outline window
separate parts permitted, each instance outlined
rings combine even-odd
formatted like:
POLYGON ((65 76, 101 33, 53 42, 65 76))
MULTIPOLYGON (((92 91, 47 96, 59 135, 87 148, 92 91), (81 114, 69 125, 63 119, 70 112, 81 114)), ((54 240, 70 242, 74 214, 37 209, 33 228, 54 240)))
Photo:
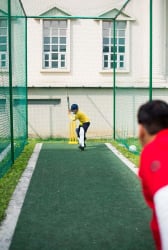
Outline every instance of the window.
POLYGON ((67 69, 67 59, 68 45, 67 41, 68 37, 68 24, 67 20, 44 20, 43 23, 43 68, 46 69, 67 69))
POLYGON ((115 41, 114 41, 113 30, 113 22, 107 21, 103 21, 103 68, 104 70, 109 69, 115 68, 119 70, 125 70, 126 68, 126 28, 127 22, 125 21, 116 21, 116 26, 115 41), (115 56, 114 54, 114 43, 115 42, 115 56), (115 60, 115 64, 114 66, 114 62, 115 60))
POLYGON ((7 57, 8 59, 7 54, 8 50, 7 41, 8 43, 7 38, 8 31, 7 26, 7 20, 3 19, 0 19, 0 68, 5 69, 7 68, 7 60, 8 62, 7 57))

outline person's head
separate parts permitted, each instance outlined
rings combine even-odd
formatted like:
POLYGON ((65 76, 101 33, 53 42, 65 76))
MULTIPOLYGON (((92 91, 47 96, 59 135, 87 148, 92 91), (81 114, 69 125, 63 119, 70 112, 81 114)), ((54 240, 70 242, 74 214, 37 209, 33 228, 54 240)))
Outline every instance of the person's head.
POLYGON ((76 104, 72 104, 71 107, 71 112, 75 113, 73 114, 77 113, 77 112, 79 108, 80 107, 76 104))
POLYGON ((151 100, 153 101, 149 101, 142 105, 140 107, 137 114, 137 118, 139 126, 139 138, 141 142, 142 145, 144 145, 160 131, 164 129, 168 128, 168 103, 165 102, 160 100, 151 100))

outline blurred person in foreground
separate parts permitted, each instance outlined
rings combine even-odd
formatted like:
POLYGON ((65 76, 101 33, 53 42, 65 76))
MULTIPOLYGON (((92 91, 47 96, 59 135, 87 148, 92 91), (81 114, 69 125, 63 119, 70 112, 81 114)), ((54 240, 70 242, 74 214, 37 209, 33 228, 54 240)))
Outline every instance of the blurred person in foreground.
POLYGON ((157 250, 168 250, 168 103, 160 100, 154 100, 147 102, 140 107, 137 114, 138 126, 138 135, 140 142, 142 146, 142 151, 140 157, 140 162, 139 175, 141 182, 143 195, 148 205, 152 211, 151 228, 155 242, 157 250))

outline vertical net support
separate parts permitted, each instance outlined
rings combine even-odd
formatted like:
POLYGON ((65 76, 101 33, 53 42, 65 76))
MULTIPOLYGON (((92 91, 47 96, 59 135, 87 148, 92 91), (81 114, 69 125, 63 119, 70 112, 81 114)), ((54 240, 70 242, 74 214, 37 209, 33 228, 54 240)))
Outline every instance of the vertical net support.
POLYGON ((10 109, 9 80, 9 64, 8 53, 9 49, 8 42, 9 41, 8 36, 8 1, 2 0, 0 2, 0 178, 4 174, 12 163, 11 149, 11 145, 10 114, 10 109))
POLYGON ((12 164, 22 151, 27 141, 27 75, 26 52, 26 16, 19 0, 1 0, 0 3, 0 178, 5 174, 12 164))
POLYGON ((12 45, 11 43, 12 58, 12 71, 13 105, 13 120, 14 142, 14 157, 16 158, 20 153, 23 149, 27 141, 27 82, 26 59, 27 61, 26 50, 26 33, 27 35, 26 28, 26 19, 25 14, 20 3, 20 1, 16 0, 11 0, 12 6, 11 12, 12 16, 11 29, 12 45))
POLYGON ((150 0, 149 13, 149 27, 150 25, 149 30, 150 30, 149 35, 149 100, 152 100, 153 90, 152 92, 153 78, 152 68, 153 63, 151 62, 153 62, 153 58, 152 54, 153 50, 153 38, 152 40, 153 26, 153 0, 150 0))

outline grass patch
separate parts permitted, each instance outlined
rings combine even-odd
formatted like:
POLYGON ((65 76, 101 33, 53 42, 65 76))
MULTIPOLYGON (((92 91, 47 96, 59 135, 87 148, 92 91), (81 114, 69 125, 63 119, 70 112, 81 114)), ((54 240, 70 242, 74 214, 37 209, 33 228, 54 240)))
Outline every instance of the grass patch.
POLYGON ((132 153, 125 147, 121 144, 116 141, 112 141, 111 144, 123 155, 129 160, 133 163, 138 167, 139 165, 139 155, 132 153))
POLYGON ((15 160, 15 162, 11 167, 8 172, 4 175, 4 177, 0 179, 0 223, 5 217, 5 211, 7 208, 12 195, 19 180, 22 174, 25 169, 30 158, 36 143, 36 140, 30 140, 19 157, 15 160))

